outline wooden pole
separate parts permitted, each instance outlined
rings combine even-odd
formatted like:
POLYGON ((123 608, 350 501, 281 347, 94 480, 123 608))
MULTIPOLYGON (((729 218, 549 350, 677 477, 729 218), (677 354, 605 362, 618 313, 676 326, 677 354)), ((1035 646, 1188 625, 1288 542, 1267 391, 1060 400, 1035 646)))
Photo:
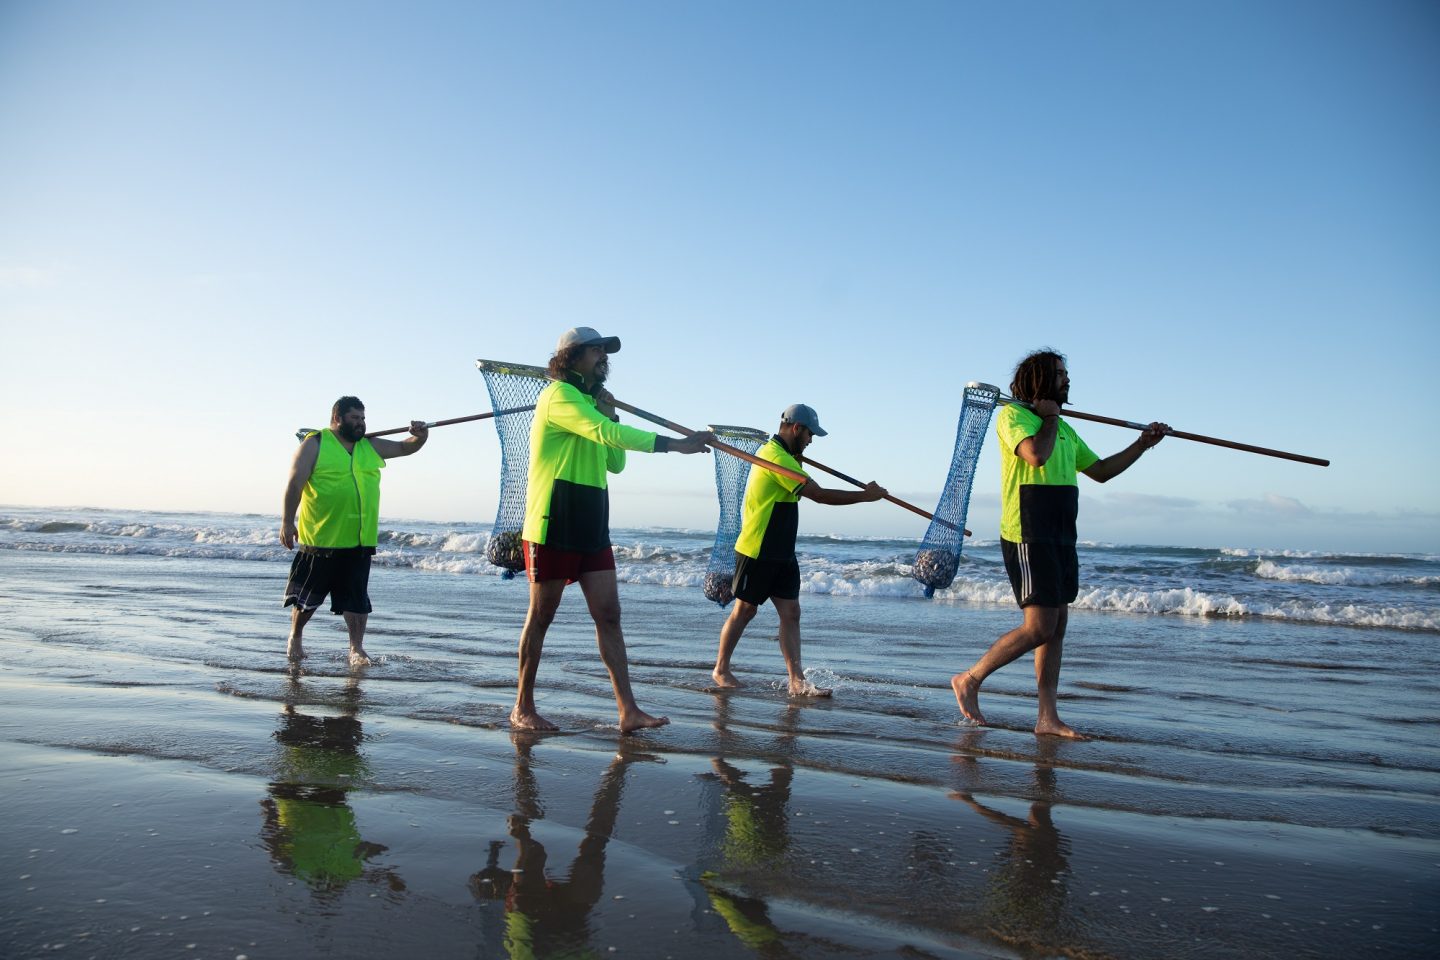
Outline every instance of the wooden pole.
MULTIPOLYGON (((713 439, 707 443, 711 447, 796 481, 803 482, 809 480, 805 475, 748 453, 731 445, 713 439)), ((678 424, 616 399, 612 395, 611 403, 617 408, 628 412, 687 437, 693 437, 696 432, 678 424)))
MULTIPOLYGON (((1218 446, 1320 466, 1330 466, 1328 460, 1196 434, 1171 429, 1164 435, 1218 446)), ((1062 408, 1061 413, 1063 417, 1079 419, 1123 427, 1140 431, 1148 430, 1148 424, 1140 423, 1062 408)), ((1031 404, 1001 394, 1000 401, 1031 408, 1031 404)))
MULTIPOLYGON (((952 523, 943 519, 938 519, 932 514, 915 505, 894 496, 887 494, 884 499, 932 521, 936 521, 953 530, 958 528, 952 523)), ((857 479, 825 465, 806 455, 802 457, 802 463, 815 467, 859 488, 863 488, 867 485, 857 479)), ((964 529, 964 535, 971 536, 971 531, 964 529)))
MULTIPOLYGON (((426 423, 426 429, 492 418, 499 415, 528 411, 534 409, 533 404, 514 408, 426 423)), ((366 438, 372 438, 408 432, 410 427, 402 427, 367 433, 366 438)), ((311 428, 301 428, 295 432, 298 439, 302 439, 307 435, 318 431, 311 428)))

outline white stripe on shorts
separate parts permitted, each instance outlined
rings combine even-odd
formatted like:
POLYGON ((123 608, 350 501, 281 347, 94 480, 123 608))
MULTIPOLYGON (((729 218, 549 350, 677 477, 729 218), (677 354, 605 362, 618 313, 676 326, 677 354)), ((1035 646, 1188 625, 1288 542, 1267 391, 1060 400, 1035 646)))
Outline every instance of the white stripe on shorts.
POLYGON ((1018 547, 1018 556, 1021 572, 1021 602, 1032 597, 1032 583, 1028 543, 1020 543, 1018 547))

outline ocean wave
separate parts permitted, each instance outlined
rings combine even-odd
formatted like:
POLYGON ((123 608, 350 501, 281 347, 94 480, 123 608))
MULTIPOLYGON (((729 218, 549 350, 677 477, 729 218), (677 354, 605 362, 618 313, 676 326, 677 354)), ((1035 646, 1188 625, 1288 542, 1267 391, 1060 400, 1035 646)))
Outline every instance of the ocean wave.
MULTIPOLYGON (((1273 618, 1296 622, 1440 632, 1440 605, 1426 601, 1440 590, 1440 571, 1433 557, 1393 554, 1340 554, 1317 551, 1276 551, 1092 544, 1082 551, 1087 589, 1076 601, 1076 608, 1124 613, 1223 618, 1273 618)), ((0 516, 0 550, 288 563, 293 555, 280 545, 275 516, 7 508, 0 516)), ((924 590, 910 575, 917 542, 877 537, 809 536, 799 539, 803 590, 811 595, 919 600, 924 590)), ((463 576, 505 576, 505 572, 486 560, 490 524, 396 520, 382 529, 376 567, 463 576)), ((615 529, 616 576, 623 582, 694 590, 705 581, 714 534, 694 530, 615 529)), ((1012 606, 1014 601, 996 549, 968 542, 953 584, 933 598, 941 603, 1012 606)))
POLYGON ((1272 557, 1306 559, 1330 558, 1336 555, 1328 551, 1306 550, 1291 550, 1248 548, 1220 548, 1219 553, 1224 556, 1242 558, 1249 558, 1272 557))
POLYGON ((622 560, 637 564, 665 564, 705 562, 708 558, 711 548, 707 546, 690 548, 643 543, 625 545, 615 544, 612 549, 618 564, 622 560))
MULTIPOLYGON (((1013 591, 1008 581, 976 580, 958 578, 948 589, 936 591, 935 598, 942 601, 962 603, 1013 605, 1015 601, 1013 591)), ((912 580, 912 584, 919 588, 919 584, 912 580)))
POLYGON ((1391 571, 1361 569, 1347 566, 1331 567, 1312 565, 1280 565, 1271 560, 1262 560, 1255 569, 1255 575, 1261 579, 1329 585, 1348 585, 1365 586, 1396 585, 1435 586, 1440 585, 1440 576, 1419 576, 1391 571))
POLYGON ((491 563, 482 552, 478 554, 437 553, 418 556, 378 552, 374 561, 383 566, 414 569, 422 571, 460 575, 477 575, 504 576, 504 570, 491 563))
MULTIPOLYGON (((278 540, 278 525, 239 527, 225 527, 172 523, 154 523, 105 520, 54 520, 7 518, 0 522, 0 530, 57 537, 57 542, 78 542, 75 535, 122 540, 166 540, 192 543, 254 545, 278 540)), ((109 552, 102 549, 96 552, 109 552)))
POLYGON ((1440 561, 1440 555, 1434 554, 1380 553, 1356 552, 1340 552, 1320 550, 1267 549, 1257 548, 1228 548, 1221 548, 1216 552, 1225 557, 1261 559, 1268 558, 1351 561, 1407 561, 1429 563, 1440 561))
POLYGON ((1187 587, 1147 591, 1130 589, 1100 588, 1083 591, 1072 606, 1078 609, 1119 612, 1226 618, 1258 617, 1279 619, 1295 622, 1440 632, 1440 611, 1432 609, 1371 605, 1353 603, 1335 604, 1318 601, 1293 600, 1278 604, 1242 600, 1233 596, 1207 593, 1187 587))
POLYGON ((0 549, 40 553, 63 554, 87 554, 111 556, 148 556, 184 559, 209 559, 259 561, 289 561, 290 553, 280 545, 277 538, 272 546, 257 545, 249 547, 234 545, 199 546, 157 542, 72 543, 23 541, 0 542, 0 549))

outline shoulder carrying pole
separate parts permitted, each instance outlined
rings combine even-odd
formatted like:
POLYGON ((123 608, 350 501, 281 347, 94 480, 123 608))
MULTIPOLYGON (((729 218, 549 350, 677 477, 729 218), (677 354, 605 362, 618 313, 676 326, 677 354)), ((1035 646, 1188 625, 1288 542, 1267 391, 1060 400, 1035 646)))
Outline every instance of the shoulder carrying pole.
MULTIPOLYGON (((796 481, 804 482, 808 479, 802 474, 772 462, 750 454, 740 449, 717 440, 712 440, 707 444, 712 448, 726 453, 796 481)), ((678 424, 612 397, 611 401, 614 406, 687 437, 693 436, 696 432, 678 424)))
MULTIPOLYGON (((525 411, 534 409, 534 405, 528 405, 508 409, 426 423, 426 429, 492 418, 496 416, 525 411)), ((372 438, 408 432, 409 426, 371 432, 364 435, 368 438, 372 438)), ((311 428, 301 428, 296 431, 296 439, 302 439, 307 435, 318 431, 311 428)))
MULTIPOLYGON (((1165 435, 1188 440, 1319 466, 1330 466, 1330 460, 1323 459, 1171 429, 1165 435)), ((1064 417, 1092 421, 1142 431, 1148 429, 1148 424, 1140 423, 1063 408, 1060 414, 1064 417)), ((1002 402, 1014 404, 1030 409, 1030 404, 1002 394, 997 398, 1002 402)), ((990 385, 972 381, 968 386, 988 388, 1000 393, 999 389, 990 385)))
MULTIPOLYGON (((843 481, 860 488, 867 486, 857 479, 825 465, 808 456, 802 457, 802 462, 830 474, 843 481)), ((908 510, 929 520, 936 521, 934 515, 913 504, 888 494, 882 499, 884 499, 908 510)), ((948 521, 940 519, 941 524, 953 530, 960 528, 948 521)), ((967 528, 963 532, 965 536, 972 536, 971 532, 967 528)))

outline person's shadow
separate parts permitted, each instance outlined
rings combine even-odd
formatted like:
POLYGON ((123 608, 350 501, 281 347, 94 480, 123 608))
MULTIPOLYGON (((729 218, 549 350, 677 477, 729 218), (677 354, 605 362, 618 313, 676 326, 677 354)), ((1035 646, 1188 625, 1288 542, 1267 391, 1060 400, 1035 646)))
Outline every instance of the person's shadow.
POLYGON ((547 871, 548 854, 543 844, 531 834, 531 823, 545 816, 532 766, 532 749, 538 738, 535 733, 519 732, 511 734, 515 749, 515 811, 508 819, 508 831, 517 852, 509 870, 500 865, 501 850, 508 844, 501 840, 490 841, 486 866, 470 877, 469 889, 477 901, 503 901, 505 908, 504 945, 508 956, 517 958, 591 956, 590 915, 603 893, 606 848, 615 828, 628 767, 632 763, 659 759, 632 746, 628 738, 620 738, 615 756, 596 786, 582 840, 567 872, 547 871))
POLYGON ((319 895, 334 894, 361 876, 383 881, 392 891, 404 890, 404 882, 388 868, 371 868, 366 861, 387 848, 361 839, 353 810, 347 802, 348 792, 369 773, 361 748, 365 737, 358 715, 361 699, 358 677, 349 677, 337 703, 339 716, 300 712, 307 693, 298 677, 290 678, 278 729, 272 734, 278 745, 266 798, 261 802, 264 818, 260 836, 275 865, 303 882, 319 895))

